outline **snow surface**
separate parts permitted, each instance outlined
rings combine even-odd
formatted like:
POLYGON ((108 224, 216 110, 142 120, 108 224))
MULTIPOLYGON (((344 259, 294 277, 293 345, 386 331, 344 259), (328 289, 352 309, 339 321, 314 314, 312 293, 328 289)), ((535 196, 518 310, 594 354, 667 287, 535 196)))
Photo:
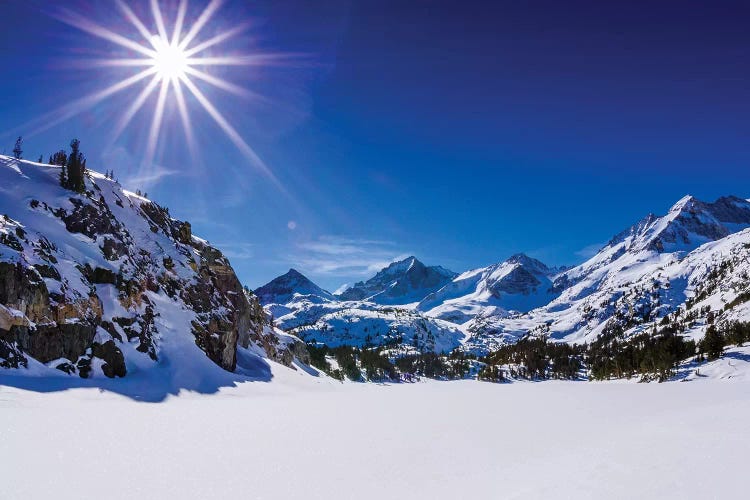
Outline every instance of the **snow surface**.
POLYGON ((154 405, 92 387, 45 392, 44 384, 21 390, 0 374, 1 499, 76 499, 99 495, 114 499, 155 498, 361 499, 552 498, 598 499, 741 498, 746 496, 746 450, 750 447, 748 379, 699 378, 695 381, 658 384, 562 382, 495 384, 466 381, 388 385, 340 383, 273 365, 274 383, 246 382, 211 395, 185 391, 154 405))

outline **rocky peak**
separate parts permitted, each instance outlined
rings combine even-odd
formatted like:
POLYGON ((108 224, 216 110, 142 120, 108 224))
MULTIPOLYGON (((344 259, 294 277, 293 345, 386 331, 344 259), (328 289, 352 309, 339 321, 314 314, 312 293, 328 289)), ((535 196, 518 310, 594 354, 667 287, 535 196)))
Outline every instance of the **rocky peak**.
POLYGON ((505 261, 508 263, 517 264, 524 268, 527 271, 534 274, 538 274, 547 275, 552 273, 552 270, 545 264, 538 260, 521 253, 512 256, 505 261))
POLYGON ((342 300, 368 300, 383 304, 403 304, 420 301, 425 297, 451 281, 457 274, 438 266, 427 266, 412 255, 404 259, 391 263, 365 282, 359 282, 342 292, 339 296, 342 300))
POLYGON ((258 296, 260 303, 264 305, 273 304, 283 304, 289 302, 296 295, 311 295, 330 300, 334 300, 332 294, 317 285, 297 270, 292 268, 286 273, 274 279, 268 283, 256 289, 254 293, 258 296))
POLYGON ((715 241, 746 227, 750 227, 750 202, 734 196, 721 197, 712 203, 702 201, 688 194, 672 206, 667 214, 660 217, 650 214, 630 228, 617 235, 606 246, 612 248, 624 243, 623 251, 635 251, 646 250, 660 252, 689 251, 708 241, 715 241))

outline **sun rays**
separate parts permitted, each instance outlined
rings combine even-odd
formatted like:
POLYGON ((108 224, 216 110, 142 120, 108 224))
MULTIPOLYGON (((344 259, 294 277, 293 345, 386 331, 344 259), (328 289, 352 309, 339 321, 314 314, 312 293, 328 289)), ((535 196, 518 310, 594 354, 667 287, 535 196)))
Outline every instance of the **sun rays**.
POLYGON ((133 68, 134 73, 101 90, 81 98, 42 118, 39 130, 46 129, 70 118, 131 87, 142 85, 140 92, 129 104, 112 128, 112 142, 116 141, 147 103, 156 100, 150 121, 143 165, 147 167, 154 163, 164 123, 165 109, 169 101, 175 104, 187 144, 191 151, 196 149, 193 127, 187 96, 192 96, 190 103, 197 103, 245 157, 257 168, 278 184, 270 170, 237 130, 200 88, 198 84, 206 84, 236 96, 254 98, 259 96, 247 89, 207 72, 207 68, 214 66, 259 66, 284 56, 277 54, 216 55, 215 49, 245 31, 249 24, 241 24, 201 41, 201 33, 222 5, 222 0, 211 0, 194 20, 188 19, 188 0, 180 0, 175 12, 163 12, 157 0, 150 0, 151 29, 124 0, 116 0, 117 9, 141 40, 137 40, 100 25, 90 19, 68 9, 61 10, 57 16, 62 21, 93 36, 111 43, 128 52, 125 56, 85 61, 91 67, 108 67, 133 68))

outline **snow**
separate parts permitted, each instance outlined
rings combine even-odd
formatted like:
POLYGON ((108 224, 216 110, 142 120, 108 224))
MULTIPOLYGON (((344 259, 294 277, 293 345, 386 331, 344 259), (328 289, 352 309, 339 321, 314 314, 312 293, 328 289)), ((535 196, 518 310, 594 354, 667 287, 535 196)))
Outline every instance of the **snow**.
POLYGON ((557 498, 598 499, 741 498, 746 496, 746 451, 750 445, 747 423, 750 413, 747 380, 702 378, 695 381, 658 384, 563 382, 494 384, 469 381, 384 385, 331 382, 273 365, 273 383, 247 382, 212 393, 184 392, 158 403, 142 403, 125 396, 89 387, 47 392, 39 388, 21 389, 7 385, 8 377, 0 378, 0 447, 3 451, 2 498, 47 499, 78 499, 83 491, 116 499, 147 498, 258 498, 266 499, 393 498, 557 498))

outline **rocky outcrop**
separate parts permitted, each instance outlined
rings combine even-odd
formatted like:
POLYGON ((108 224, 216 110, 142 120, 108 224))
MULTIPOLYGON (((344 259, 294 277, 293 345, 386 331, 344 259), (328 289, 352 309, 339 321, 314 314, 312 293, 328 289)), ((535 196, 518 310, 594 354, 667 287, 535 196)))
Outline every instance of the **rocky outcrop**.
POLYGON ((20 263, 0 262, 0 303, 6 307, 20 312, 28 321, 36 323, 43 323, 51 321, 54 316, 50 307, 47 288, 42 278, 34 269, 24 266, 20 263))
POLYGON ((43 363, 62 358, 76 360, 86 352, 94 338, 97 324, 101 320, 102 310, 101 301, 95 295, 73 302, 57 301, 51 299, 44 281, 34 269, 26 267, 19 263, 0 262, 0 325, 0 341, 6 344, 5 351, 19 353, 14 364, 18 366, 23 352, 43 363))
POLYGON ((112 339, 102 344, 98 343, 94 343, 92 347, 92 355, 103 360, 105 362, 102 366, 102 370, 105 375, 110 378, 119 377, 124 377, 127 372, 124 357, 121 351, 112 339))
POLYGON ((175 356, 167 354, 165 336, 192 336, 198 349, 224 370, 235 370, 238 346, 259 345, 271 359, 287 364, 307 356, 304 348, 271 328, 261 306, 249 299, 228 260, 216 249, 192 235, 191 224, 171 218, 167 209, 124 190, 115 182, 96 175, 88 175, 84 193, 74 193, 58 186, 56 168, 13 161, 10 169, 0 156, 0 185, 9 186, 8 196, 0 200, 0 208, 14 216, 0 216, 0 367, 26 367, 32 359, 72 375, 122 377, 127 375, 128 356, 144 355, 156 362, 176 363, 175 356), (31 191, 36 198, 28 201, 31 191))

